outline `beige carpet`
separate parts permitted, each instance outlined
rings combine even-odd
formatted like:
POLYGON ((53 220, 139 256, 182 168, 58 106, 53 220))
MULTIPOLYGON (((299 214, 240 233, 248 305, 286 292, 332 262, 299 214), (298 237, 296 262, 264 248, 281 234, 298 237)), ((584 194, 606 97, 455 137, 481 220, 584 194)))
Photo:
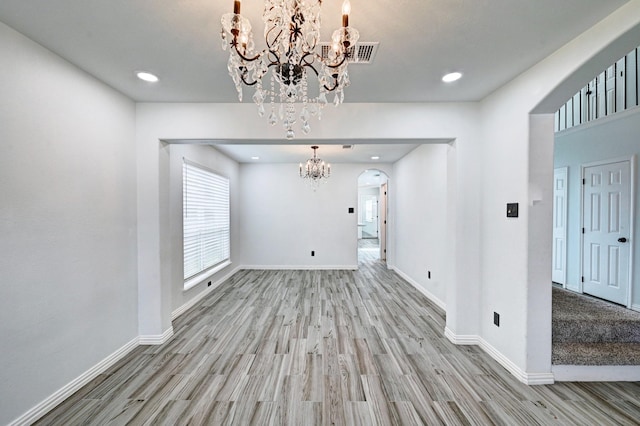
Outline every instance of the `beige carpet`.
POLYGON ((587 295, 583 295, 555 287, 553 291, 552 338, 553 343, 552 362, 557 365, 640 365, 640 313, 587 295))

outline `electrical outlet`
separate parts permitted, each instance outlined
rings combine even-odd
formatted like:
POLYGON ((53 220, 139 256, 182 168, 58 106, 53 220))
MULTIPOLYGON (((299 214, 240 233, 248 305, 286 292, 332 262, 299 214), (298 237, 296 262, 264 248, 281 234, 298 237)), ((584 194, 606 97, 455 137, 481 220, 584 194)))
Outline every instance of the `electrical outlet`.
POLYGON ((500 315, 496 312, 494 312, 493 314, 493 318, 494 326, 495 324, 498 328, 500 325, 500 315))

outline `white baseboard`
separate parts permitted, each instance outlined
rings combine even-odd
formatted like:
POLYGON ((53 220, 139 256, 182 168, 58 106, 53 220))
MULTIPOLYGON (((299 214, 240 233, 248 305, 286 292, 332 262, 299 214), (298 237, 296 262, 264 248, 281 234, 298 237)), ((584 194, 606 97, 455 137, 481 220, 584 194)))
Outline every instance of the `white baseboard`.
POLYGON ((521 382, 528 385, 545 385, 554 383, 554 375, 552 372, 544 373, 531 373, 525 372, 495 348, 479 336, 475 335, 455 335, 449 328, 445 328, 445 336, 453 343, 459 345, 477 345, 521 382))
POLYGON ((480 345, 480 340, 479 336, 475 335, 456 335, 447 327, 445 327, 445 331, 444 335, 448 340, 457 345, 480 345))
POLYGON ((631 307, 632 310, 640 312, 640 304, 632 304, 631 307))
POLYGON ((445 311, 446 311, 446 303, 445 303, 434 295, 424 288, 414 280, 401 270, 394 266, 388 267, 419 291, 432 302, 445 311))
POLYGON ((516 365, 494 347, 484 340, 485 339, 480 338, 480 347, 494 359, 499 363, 520 381, 525 384, 530 385, 545 385, 554 383, 554 376, 552 372, 531 373, 523 370, 516 365))
POLYGON ((38 404, 22 415, 10 423, 9 426, 30 425, 42 417, 77 391, 108 369, 138 346, 138 336, 110 355, 69 383, 38 404))
POLYGON ((245 265, 240 269, 247 270, 357 270, 359 266, 355 265, 245 265))
POLYGON ((138 341, 140 345, 160 345, 167 342, 173 335, 173 327, 171 326, 160 335, 143 335, 139 336, 139 340, 138 341))
POLYGON ((580 382, 584 381, 593 382, 616 381, 629 381, 631 382, 640 381, 640 369, 637 365, 629 366, 620 366, 616 365, 610 366, 591 366, 569 365, 552 365, 552 372, 556 381, 565 382, 565 381, 580 382))
POLYGON ((550 385, 555 383, 555 375, 551 372, 546 373, 525 373, 526 381, 522 382, 528 385, 550 385))
POLYGON ((172 322, 177 318, 200 301, 212 291, 221 285, 225 281, 237 272, 243 268, 238 266, 222 277, 210 286, 207 287, 201 292, 193 298, 185 303, 181 306, 172 312, 171 317, 172 322))

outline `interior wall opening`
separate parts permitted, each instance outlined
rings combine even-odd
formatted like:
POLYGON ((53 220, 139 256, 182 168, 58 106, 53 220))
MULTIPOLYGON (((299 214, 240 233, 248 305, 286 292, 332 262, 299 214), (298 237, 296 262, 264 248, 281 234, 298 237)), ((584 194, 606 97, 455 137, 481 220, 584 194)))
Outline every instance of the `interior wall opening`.
POLYGON ((378 261, 387 262, 387 239, 388 205, 387 198, 389 177, 383 172, 377 169, 367 169, 359 175, 358 180, 357 228, 358 242, 358 259, 359 263, 366 261, 378 261))
MULTIPOLYGON (((552 329, 550 338, 552 350, 552 368, 560 366, 575 366, 632 365, 640 363, 640 357, 634 356, 634 349, 627 350, 628 339, 618 340, 617 336, 626 333, 624 324, 630 322, 634 312, 626 308, 633 308, 633 274, 628 267, 620 268, 617 261, 622 258, 623 249, 630 245, 628 235, 634 234, 632 226, 625 226, 633 201, 625 203, 624 192, 613 187, 636 182, 637 178, 627 176, 627 171, 603 170, 619 163, 621 169, 629 163, 634 164, 633 155, 638 154, 637 139, 632 137, 638 105, 637 84, 638 67, 637 56, 637 39, 630 35, 639 31, 637 26, 602 50, 561 84, 535 109, 536 113, 552 113, 552 99, 556 108, 553 121, 552 156, 553 185, 551 189, 552 207, 551 281, 553 285, 551 304, 552 329), (629 279, 629 289, 619 293, 629 299, 598 295, 598 300, 584 293, 585 284, 594 279, 608 282, 602 285, 608 290, 629 279), (592 227, 601 232, 604 220, 611 235, 610 223, 617 223, 621 224, 611 243, 606 244, 607 250, 598 249, 602 244, 594 244, 589 240, 592 227), (600 330, 600 325, 608 323, 606 330, 600 330), (595 191, 599 185, 604 189, 595 191), (612 318, 625 319, 618 322, 612 318)), ((564 374, 563 380, 573 376, 564 374)), ((596 236, 603 240, 609 236, 596 236)), ((539 164, 533 168, 545 168, 539 164)), ((637 261, 631 257, 630 263, 637 261)))

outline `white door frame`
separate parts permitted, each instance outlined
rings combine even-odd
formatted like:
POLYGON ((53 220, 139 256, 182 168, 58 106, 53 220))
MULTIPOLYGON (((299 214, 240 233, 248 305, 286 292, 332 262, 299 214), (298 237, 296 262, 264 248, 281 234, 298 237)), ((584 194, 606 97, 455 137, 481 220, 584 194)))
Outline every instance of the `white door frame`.
MULTIPOLYGON (((554 169, 554 193, 556 190, 556 186, 555 188, 556 181, 555 177, 557 172, 563 172, 565 180, 563 207, 563 215, 564 231, 563 235, 564 243, 564 258, 563 278, 561 283, 566 290, 567 286, 568 252, 567 248, 568 232, 568 198, 569 184, 568 179, 569 167, 560 167, 554 169)), ((553 202, 554 226, 555 231, 555 223, 557 211, 556 201, 555 196, 553 202)), ((552 248, 553 260, 555 263, 556 255, 556 245, 554 240, 552 248)))
MULTIPOLYGON (((580 218, 581 229, 585 227, 584 218, 584 189, 585 169, 589 167, 598 166, 619 162, 629 161, 630 165, 630 208, 629 214, 630 218, 629 237, 629 271, 627 295, 627 308, 631 309, 633 301, 633 286, 634 288, 633 275, 634 267, 635 227, 634 221, 635 215, 635 208, 636 190, 635 186, 636 176, 636 160, 637 156, 635 154, 630 156, 616 158, 585 163, 581 165, 580 218)), ((580 248, 579 267, 577 280, 580 293, 583 293, 583 285, 582 278, 583 274, 584 238, 584 234, 580 231, 580 248)))
POLYGON ((388 177, 387 181, 380 186, 380 200, 382 201, 379 205, 378 221, 380 221, 379 226, 379 231, 378 235, 379 239, 380 255, 380 259, 387 263, 387 245, 388 229, 387 225, 388 221, 388 177))

